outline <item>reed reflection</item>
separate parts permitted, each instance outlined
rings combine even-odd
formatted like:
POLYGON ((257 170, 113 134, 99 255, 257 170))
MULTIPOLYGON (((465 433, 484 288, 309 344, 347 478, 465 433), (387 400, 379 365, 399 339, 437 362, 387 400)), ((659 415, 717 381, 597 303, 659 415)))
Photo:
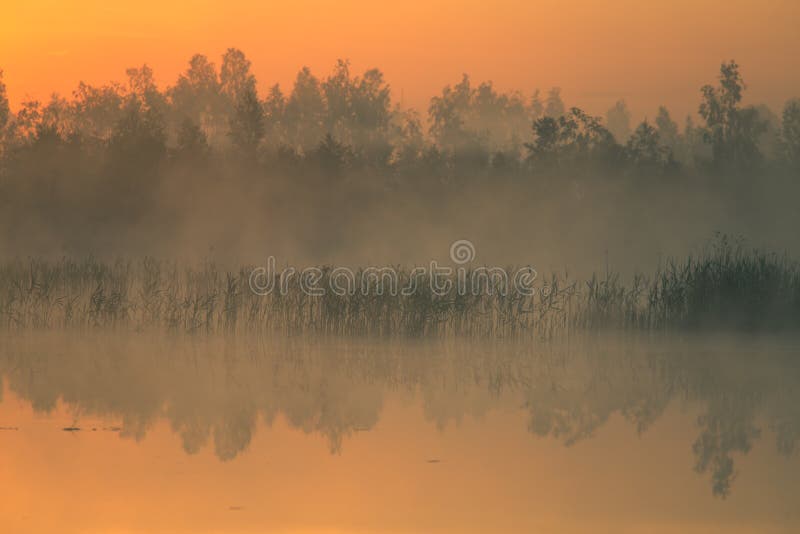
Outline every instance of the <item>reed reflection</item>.
POLYGON ((531 436, 559 440, 567 447, 590 438, 616 414, 621 415, 642 434, 675 402, 697 412, 694 442, 685 442, 693 452, 696 472, 709 476, 712 494, 723 498, 731 492, 736 473, 735 455, 747 453, 766 428, 776 437, 776 452, 788 457, 794 454, 800 434, 800 377, 794 340, 685 339, 595 338, 545 346, 443 342, 397 343, 244 339, 95 335, 91 339, 63 333, 30 335, 9 340, 0 347, 0 372, 10 393, 28 402, 38 412, 49 413, 61 399, 72 412, 78 430, 84 417, 101 417, 118 420, 120 437, 141 441, 158 420, 167 419, 188 455, 210 446, 221 461, 231 461, 249 447, 260 420, 269 427, 279 415, 294 428, 324 437, 332 454, 337 454, 355 434, 373 429, 378 424, 386 398, 397 395, 422 404, 427 423, 444 430, 467 417, 481 417, 498 410, 525 410, 531 436))

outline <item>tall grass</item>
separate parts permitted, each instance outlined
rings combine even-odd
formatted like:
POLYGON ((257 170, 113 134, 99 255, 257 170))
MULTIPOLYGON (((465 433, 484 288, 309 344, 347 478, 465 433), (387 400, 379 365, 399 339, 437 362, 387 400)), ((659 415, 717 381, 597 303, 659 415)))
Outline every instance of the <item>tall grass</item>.
MULTIPOLYGON (((327 290, 323 296, 310 296, 302 290, 297 276, 289 280, 288 291, 261 296, 250 291, 249 278, 252 267, 223 272, 209 262, 193 268, 148 258, 138 261, 101 262, 93 258, 47 261, 39 259, 13 260, 0 265, 0 329, 108 328, 161 329, 189 332, 260 332, 286 335, 401 336, 555 337, 577 330, 616 329, 800 329, 800 268, 786 257, 748 249, 723 237, 696 257, 670 262, 651 277, 639 275, 626 283, 615 273, 596 275, 581 283, 557 276, 537 281, 533 296, 510 289, 507 293, 485 291, 460 293, 454 281, 448 294, 434 293, 425 279, 411 295, 380 294, 374 290, 339 295, 327 290)), ((332 269, 324 267, 320 286, 328 288, 332 269)), ((408 282, 411 272, 399 268, 400 288, 408 282)))
POLYGON ((745 249, 740 241, 732 241, 723 235, 713 242, 705 253, 697 257, 690 257, 680 264, 672 262, 658 274, 650 288, 648 305, 658 326, 703 327, 726 327, 740 329, 800 329, 800 270, 797 263, 784 256, 745 249))

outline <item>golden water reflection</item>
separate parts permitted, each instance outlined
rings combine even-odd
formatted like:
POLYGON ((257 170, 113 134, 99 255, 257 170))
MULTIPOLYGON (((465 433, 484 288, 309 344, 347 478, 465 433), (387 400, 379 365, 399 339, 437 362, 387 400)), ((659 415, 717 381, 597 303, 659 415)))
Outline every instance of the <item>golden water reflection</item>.
POLYGON ((800 464, 794 451, 800 431, 800 372, 795 341, 710 339, 633 340, 595 339, 544 349, 525 346, 439 343, 320 342, 170 338, 147 336, 37 334, 0 341, 0 372, 3 378, 0 414, 0 511, 4 532, 796 532, 800 523, 800 464))

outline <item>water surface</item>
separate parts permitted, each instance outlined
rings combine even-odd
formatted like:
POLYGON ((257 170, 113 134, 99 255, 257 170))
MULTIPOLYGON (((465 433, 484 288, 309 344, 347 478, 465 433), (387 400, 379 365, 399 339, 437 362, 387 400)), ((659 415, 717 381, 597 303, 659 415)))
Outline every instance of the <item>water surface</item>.
POLYGON ((800 344, 796 339, 701 336, 646 338, 599 336, 555 344, 275 340, 135 334, 25 333, 0 340, 0 492, 0 512, 5 532, 559 532, 797 532, 800 528, 800 463, 796 451, 800 428, 800 344))

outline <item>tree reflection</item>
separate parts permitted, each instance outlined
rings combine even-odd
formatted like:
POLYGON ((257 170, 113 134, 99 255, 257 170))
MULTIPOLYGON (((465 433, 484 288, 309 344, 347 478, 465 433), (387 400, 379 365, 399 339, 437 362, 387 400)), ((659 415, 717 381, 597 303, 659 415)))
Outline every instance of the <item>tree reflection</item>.
POLYGON ((249 448, 260 419, 269 426, 280 416, 293 428, 326 438, 331 454, 339 454, 350 435, 376 427, 387 395, 399 393, 420 398, 425 418, 442 430, 466 417, 478 417, 498 408, 522 408, 528 413, 528 431, 536 437, 556 439, 569 446, 592 437, 616 413, 643 434, 674 401, 699 406, 698 436, 691 446, 697 473, 709 475, 714 496, 727 497, 736 477, 735 455, 747 454, 766 426, 775 434, 777 451, 786 457, 794 453, 800 430, 797 365, 783 352, 772 353, 763 345, 724 341, 587 340, 569 345, 532 346, 511 343, 482 346, 444 342, 387 344, 347 341, 247 341, 219 338, 164 339, 145 336, 120 337, 98 335, 86 341, 66 334, 40 334, 7 341, 0 350, 0 371, 9 389, 39 412, 51 412, 62 400, 78 420, 84 415, 118 418, 121 437, 141 441, 156 422, 165 418, 180 438, 184 452, 193 455, 209 445, 220 460, 230 461, 249 448))

